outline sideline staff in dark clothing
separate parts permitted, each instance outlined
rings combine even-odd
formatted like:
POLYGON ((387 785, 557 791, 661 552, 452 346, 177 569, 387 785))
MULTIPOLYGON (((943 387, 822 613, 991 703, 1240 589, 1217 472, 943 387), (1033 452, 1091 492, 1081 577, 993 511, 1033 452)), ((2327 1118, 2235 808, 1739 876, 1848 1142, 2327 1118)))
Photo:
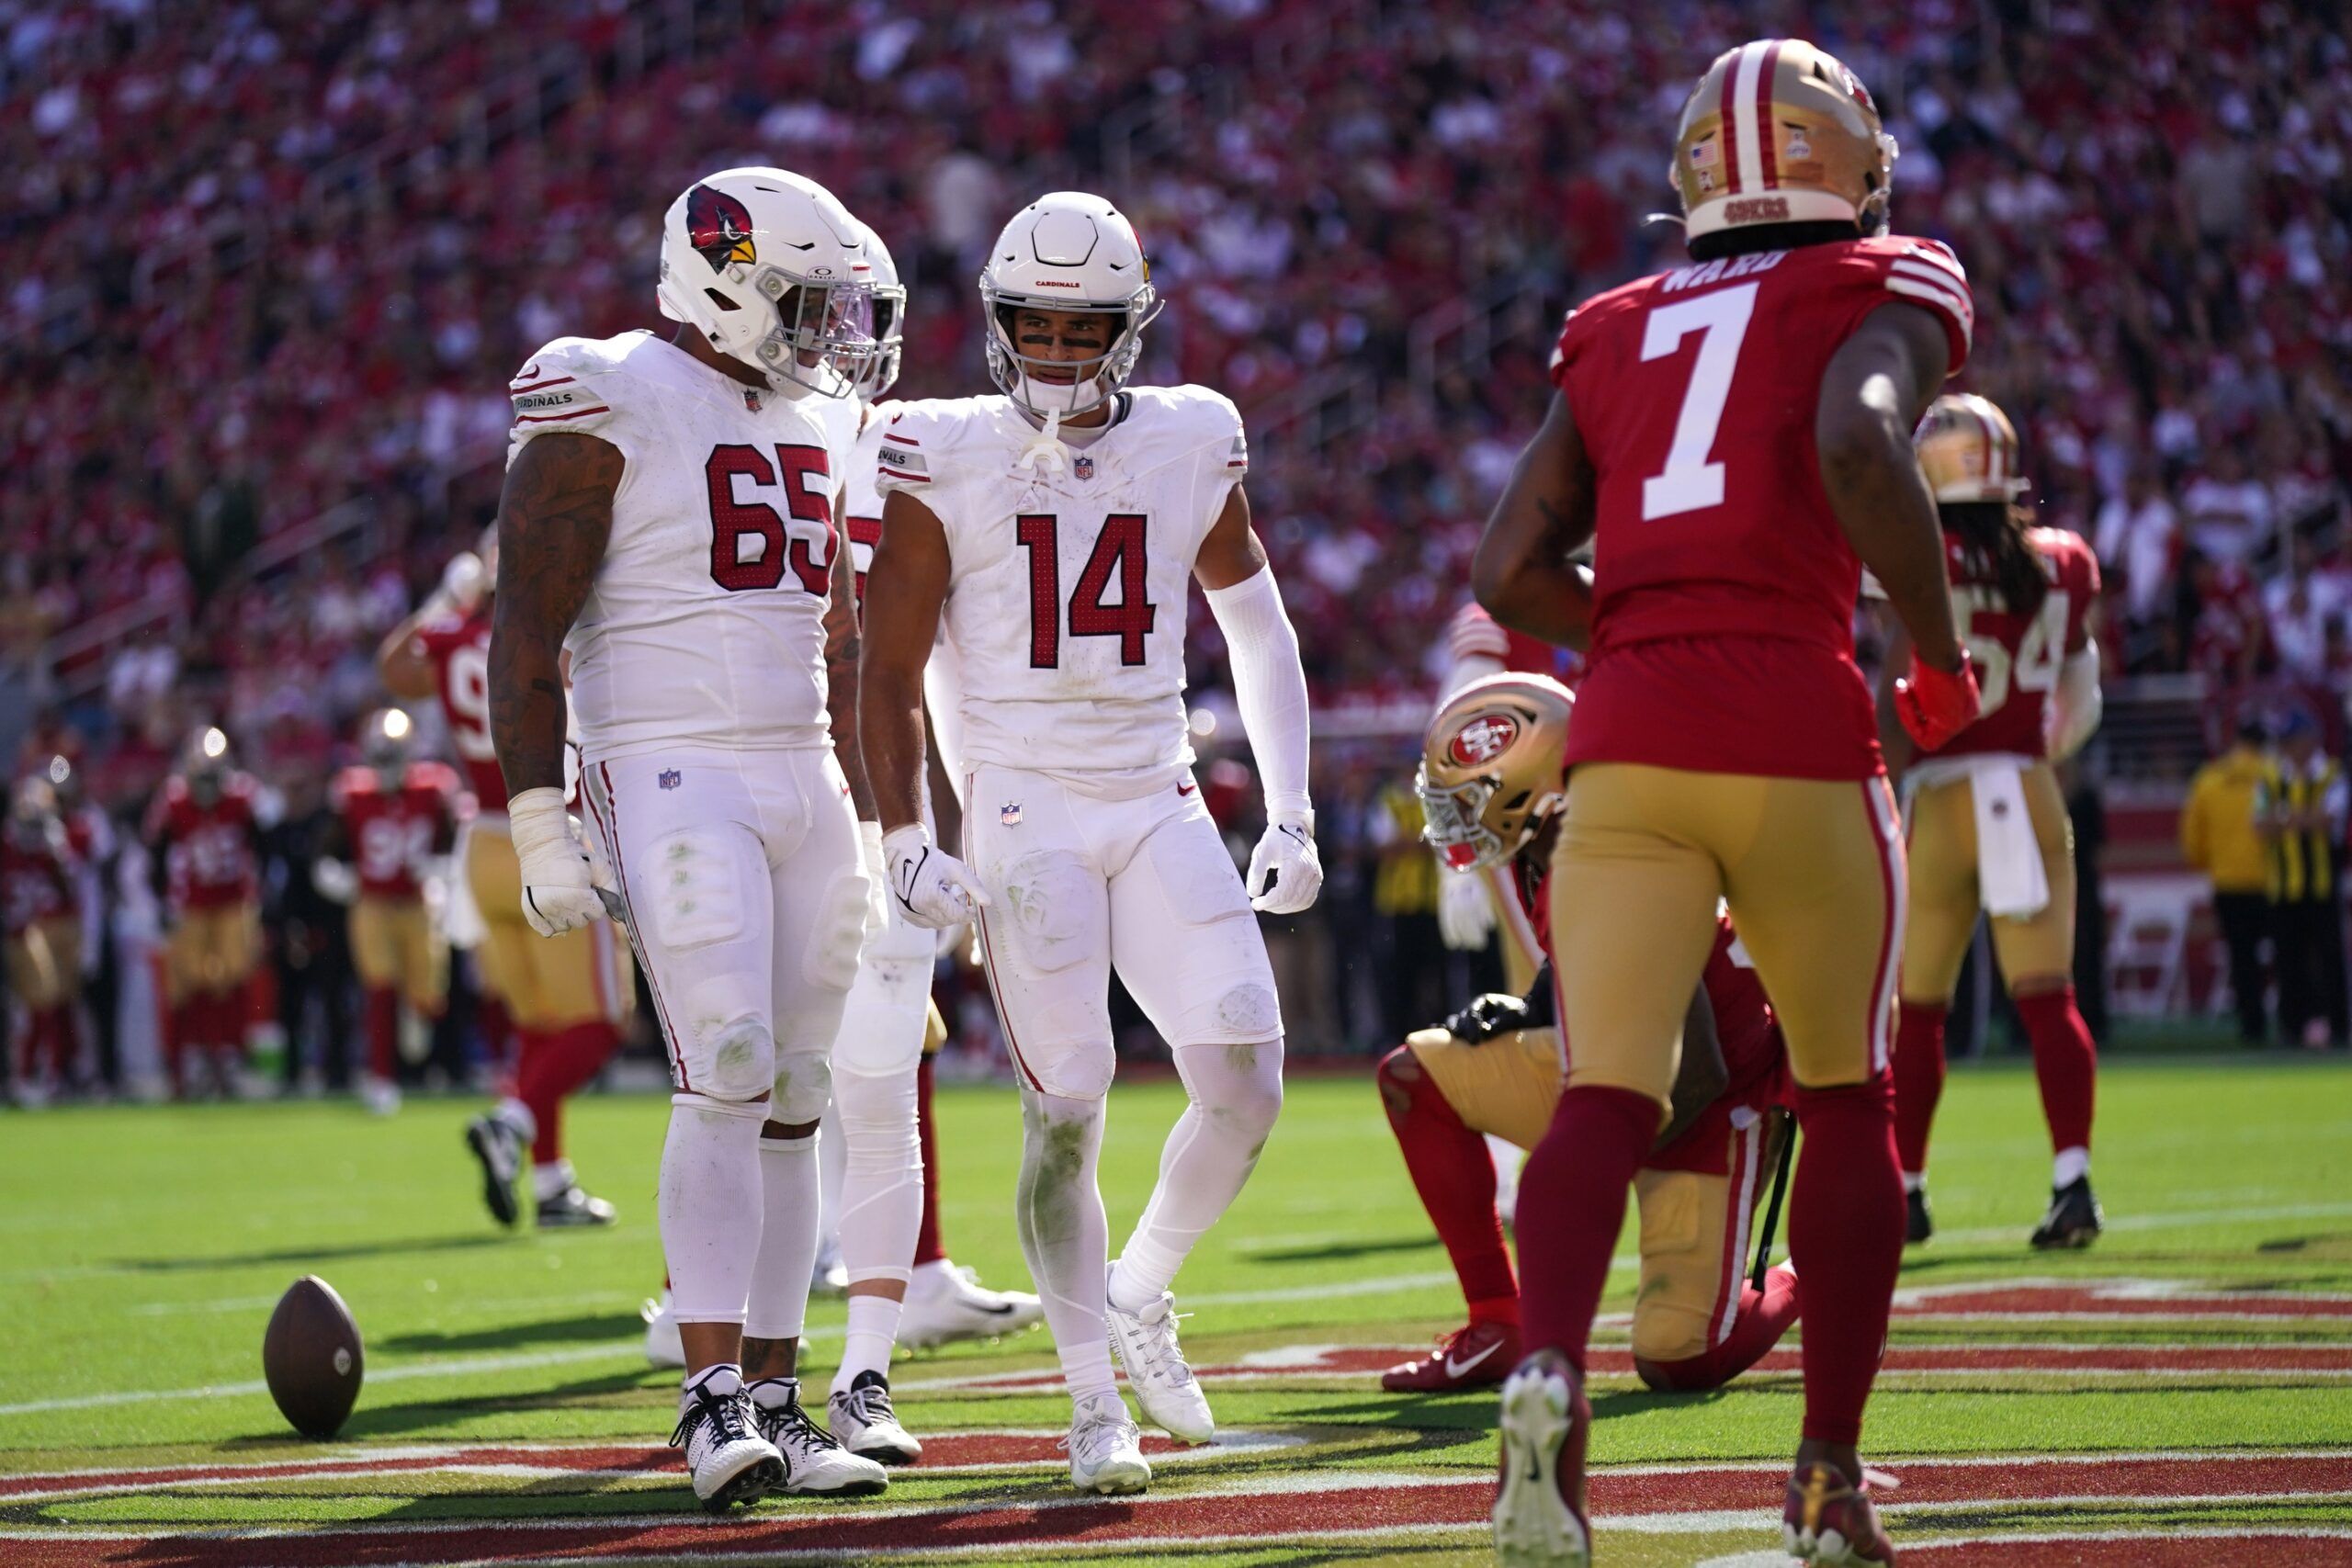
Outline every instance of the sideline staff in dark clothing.
POLYGON ((2268 849, 2267 888, 2279 979, 2279 1019, 2282 1035, 2312 1047, 2345 1042, 2347 1033, 2346 970, 2341 916, 2342 893, 2336 854, 2346 826, 2347 790, 2342 765, 2320 750, 2316 725, 2300 712, 2290 718, 2282 731, 2280 756, 2270 765, 2256 794, 2256 823, 2268 849))

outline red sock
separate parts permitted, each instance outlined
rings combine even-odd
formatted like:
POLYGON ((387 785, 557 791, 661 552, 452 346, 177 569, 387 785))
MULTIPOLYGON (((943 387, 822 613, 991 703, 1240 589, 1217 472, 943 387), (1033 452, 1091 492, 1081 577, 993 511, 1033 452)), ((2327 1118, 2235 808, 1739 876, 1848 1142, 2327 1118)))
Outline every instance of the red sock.
POLYGON ((243 1064, 248 995, 243 986, 216 994, 212 1003, 211 1033, 217 1057, 225 1063, 243 1064))
POLYGON ((1784 1264, 1767 1271, 1765 1287, 1760 1291, 1751 1284, 1744 1286, 1732 1330, 1723 1342, 1700 1354, 1676 1361, 1639 1363, 1639 1370, 1645 1384, 1659 1390, 1699 1391, 1719 1387, 1753 1365, 1773 1348, 1799 1316, 1801 1303, 1796 1274, 1784 1264))
POLYGON ((37 1082, 40 1065, 47 1044, 51 1010, 28 1010, 17 1043, 17 1076, 24 1083, 37 1082))
POLYGON ((197 1004, 194 998, 162 1010, 163 1046, 170 1091, 174 1098, 181 1098, 186 1092, 185 1055, 189 1044, 197 1004))
POLYGON ((2030 1042, 2035 1071, 2054 1152, 2073 1148, 2089 1149, 2092 1127, 2096 1074, 2096 1046, 2077 1006, 2072 984, 2060 988, 2016 998, 2018 1011, 2030 1042))
POLYGON ((1582 1371, 1591 1325, 1624 1217, 1628 1189, 1660 1124, 1660 1106, 1645 1095, 1614 1087, 1572 1086, 1564 1092, 1549 1129, 1521 1171, 1518 1211, 1523 1349, 1554 1348, 1582 1371))
POLYGON ((476 1020, 486 1055, 503 1070, 519 1070, 520 1034, 503 1001, 485 992, 479 996, 476 1006, 476 1020))
POLYGON ((619 1045, 618 1030, 600 1018, 551 1032, 524 1031, 516 1095, 531 1111, 538 1130, 533 1145, 533 1163, 547 1166, 563 1157, 560 1133, 563 1101, 594 1077, 619 1045))
POLYGON ((61 1086, 72 1084, 78 1065, 79 1048, 78 1021, 74 1005, 69 1002, 54 1010, 50 1042, 55 1073, 61 1086))
POLYGON ((1497 1187, 1492 1157, 1482 1136, 1466 1126, 1408 1048, 1399 1046, 1378 1065, 1376 1080, 1408 1173, 1456 1272, 1473 1321, 1520 1322, 1517 1287, 1496 1206, 1497 1187))
POLYGON ((397 992, 391 987, 369 987, 365 996, 366 1024, 369 1055, 369 1071, 378 1077, 389 1081, 397 1077, 398 1057, 399 1003, 397 992))
POLYGON ((1804 1136, 1791 1194, 1789 1235, 1792 1256, 1809 1299, 1803 1348, 1806 1402, 1803 1435, 1808 1441, 1857 1444, 1864 1408, 1884 1348, 1891 1303, 1904 1245, 1905 1205, 1894 1135, 1894 1089, 1889 1074, 1861 1085, 1797 1091, 1797 1114, 1804 1136))
POLYGON ((1893 1059, 1896 1145, 1902 1172, 1918 1176, 1926 1171, 1931 1126, 1943 1088, 1946 1067, 1944 1039, 1949 1009, 1945 1003, 1902 1001, 1893 1059))
POLYGON ((940 1237, 938 1189, 939 1165, 936 1151, 933 1101, 934 1056, 927 1052, 922 1056, 917 1073, 917 1115, 922 1170, 923 1204, 911 1265, 917 1267, 946 1258, 940 1237))

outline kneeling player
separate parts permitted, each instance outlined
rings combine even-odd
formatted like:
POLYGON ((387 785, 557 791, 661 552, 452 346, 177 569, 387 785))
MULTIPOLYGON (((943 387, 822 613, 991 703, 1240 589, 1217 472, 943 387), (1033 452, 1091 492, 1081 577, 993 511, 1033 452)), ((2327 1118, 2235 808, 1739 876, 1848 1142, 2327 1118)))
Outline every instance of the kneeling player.
MULTIPOLYGON (((1654 1389, 1712 1389, 1748 1368, 1774 1345, 1799 1314, 1796 1277, 1785 1265, 1766 1274, 1763 1289, 1743 1284, 1756 1201, 1787 1125, 1774 1108, 1783 1089, 1783 1044, 1762 989, 1724 921, 1690 1007, 1670 1116, 1636 1178, 1642 1270, 1632 1334, 1637 1372, 1654 1389)), ((1497 1214, 1494 1169, 1482 1134, 1494 1134, 1524 1149, 1541 1139, 1563 1089, 1565 1051, 1546 973, 1526 998, 1482 996, 1438 1028, 1419 1032, 1379 1065, 1380 1089, 1409 1171, 1461 1280, 1471 1319, 1429 1356, 1388 1370, 1382 1386, 1395 1392, 1443 1392, 1500 1383, 1520 1359, 1517 1289, 1497 1214)), ((1510 673, 1473 682, 1431 720, 1418 783, 1432 846, 1458 872, 1511 863, 1539 925, 1548 906, 1541 891, 1564 798, 1559 761, 1572 700, 1566 689, 1544 676, 1510 673)))

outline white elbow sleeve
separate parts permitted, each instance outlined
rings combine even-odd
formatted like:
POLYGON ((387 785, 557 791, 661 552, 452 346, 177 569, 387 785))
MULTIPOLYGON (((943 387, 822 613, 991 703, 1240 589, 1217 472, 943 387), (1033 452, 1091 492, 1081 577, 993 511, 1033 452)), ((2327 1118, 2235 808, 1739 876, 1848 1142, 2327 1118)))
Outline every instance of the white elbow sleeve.
POLYGON ((1312 814, 1308 785, 1309 703, 1297 639, 1268 566, 1238 584, 1206 592, 1206 599, 1227 643, 1238 705, 1261 773, 1270 819, 1296 819, 1312 814))
POLYGON ((2052 761, 2062 760, 2078 751, 2096 731, 2101 719, 2103 705, 2098 644, 2093 640, 2065 659, 2051 697, 2049 750, 2052 761))

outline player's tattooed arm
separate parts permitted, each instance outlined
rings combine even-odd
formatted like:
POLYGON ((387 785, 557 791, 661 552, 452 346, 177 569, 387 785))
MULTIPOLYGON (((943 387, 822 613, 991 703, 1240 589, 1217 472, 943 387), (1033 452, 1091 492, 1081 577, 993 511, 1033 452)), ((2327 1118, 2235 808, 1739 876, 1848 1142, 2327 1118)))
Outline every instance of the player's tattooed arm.
POLYGON ((1668 1122, 1653 1145, 1654 1150, 1665 1148, 1684 1134, 1729 1085, 1728 1068, 1722 1052, 1713 1005, 1702 980, 1694 989, 1684 1023, 1682 1048, 1677 1078, 1671 1089, 1668 1122))
POLYGON ((876 821, 876 806, 858 734, 859 673, 862 640, 854 585, 855 574, 846 558, 846 539, 837 546, 829 605, 824 617, 824 659, 828 680, 828 707, 830 726, 838 761, 847 784, 855 815, 862 821, 876 821))
POLYGON ((1874 310, 1839 348, 1825 371, 1816 411, 1815 434, 1822 480, 1834 514, 1862 563, 1872 572, 1910 636, 1923 664, 1950 673, 1960 669, 1962 647, 1951 604, 1940 523, 1911 441, 1917 422, 1943 382, 1950 351, 1941 323, 1927 310, 1905 304, 1888 304, 1874 310))
POLYGON ((580 434, 552 433, 526 443, 507 470, 498 517, 499 568, 489 666, 491 724, 494 747, 510 793, 563 785, 566 711, 561 645, 592 587, 609 539, 614 499, 626 468, 622 453, 607 441, 580 434))
POLYGON ((1500 624, 1559 646, 1583 649, 1589 643, 1592 608, 1591 574, 1569 558, 1592 537, 1595 523, 1595 473, 1566 398, 1555 392, 1542 426, 1522 451, 1487 525, 1473 563, 1473 587, 1478 602, 1500 624))
POLYGON ((868 571, 857 705, 857 729, 877 819, 887 832, 919 821, 926 757, 922 674, 935 639, 950 579, 951 558, 943 525, 924 503, 900 490, 885 496, 882 532, 868 571))

